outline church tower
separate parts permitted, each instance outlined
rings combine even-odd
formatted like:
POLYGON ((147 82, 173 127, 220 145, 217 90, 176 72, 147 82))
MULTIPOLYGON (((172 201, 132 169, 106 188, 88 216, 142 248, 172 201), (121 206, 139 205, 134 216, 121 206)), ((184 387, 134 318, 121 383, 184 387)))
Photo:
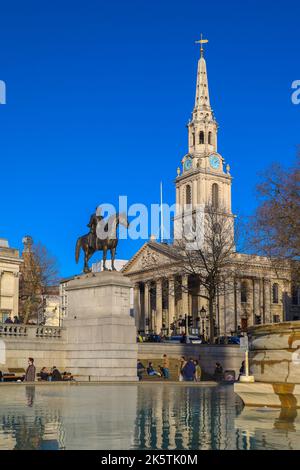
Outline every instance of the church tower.
POLYGON ((232 178, 230 174, 230 168, 227 164, 224 172, 224 160, 218 151, 218 143, 217 139, 218 129, 218 125, 211 107, 210 102, 208 80, 206 62, 204 58, 203 43, 209 42, 201 37, 201 41, 197 41, 201 46, 198 64, 195 103, 191 118, 187 125, 188 129, 188 152, 182 159, 182 169, 178 167, 176 182, 176 202, 181 209, 187 204, 191 204, 194 209, 198 204, 204 204, 204 206, 212 206, 231 216, 231 186, 232 178))

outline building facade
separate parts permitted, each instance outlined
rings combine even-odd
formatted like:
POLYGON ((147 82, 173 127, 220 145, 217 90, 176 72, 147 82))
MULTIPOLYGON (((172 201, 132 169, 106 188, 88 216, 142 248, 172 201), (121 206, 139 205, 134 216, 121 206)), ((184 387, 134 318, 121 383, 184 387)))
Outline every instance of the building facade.
POLYGON ((22 261, 20 258, 18 249, 10 248, 7 239, 0 239, 0 323, 6 321, 9 317, 12 321, 16 315, 18 317, 19 291, 19 271, 22 261))
MULTIPOLYGON (((202 286, 179 268, 176 273, 177 258, 174 246, 151 239, 133 257, 123 269, 123 273, 131 278, 134 285, 134 306, 137 329, 146 333, 171 334, 183 332, 189 325, 191 333, 200 333, 209 338, 208 302, 201 295, 202 286)), ((235 334, 254 324, 300 319, 299 302, 299 291, 295 290, 291 284, 291 274, 287 264, 282 264, 276 271, 267 258, 236 253, 232 254, 232 263, 240 265, 239 276, 233 276, 216 296, 214 311, 215 336, 235 334)), ((198 63, 195 104, 188 126, 188 151, 182 158, 182 167, 177 169, 177 177, 175 181, 177 208, 178 212, 175 216, 175 225, 182 216, 181 209, 184 205, 190 206, 192 213, 196 206, 221 208, 228 218, 233 220, 231 197, 232 178, 229 165, 218 151, 218 126, 210 102, 206 62, 201 48, 201 55, 198 63)))

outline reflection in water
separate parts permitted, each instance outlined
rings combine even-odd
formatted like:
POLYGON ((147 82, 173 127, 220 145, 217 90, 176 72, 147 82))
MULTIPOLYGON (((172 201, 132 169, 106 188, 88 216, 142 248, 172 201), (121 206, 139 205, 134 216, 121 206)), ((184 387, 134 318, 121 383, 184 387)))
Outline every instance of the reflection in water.
POLYGON ((29 407, 33 406, 35 395, 35 386, 33 385, 34 386, 30 385, 32 386, 26 386, 25 389, 27 399, 27 403, 29 407))
POLYGON ((245 407, 239 416, 235 420, 235 426, 241 442, 240 446, 244 446, 250 449, 268 449, 295 450, 300 449, 300 417, 297 409, 280 409, 245 407))
POLYGON ((32 386, 15 385, 0 387, 0 449, 127 449, 131 448, 154 449, 300 449, 300 419, 297 410, 286 410, 259 408, 244 408, 239 398, 234 394, 232 386, 207 388, 179 385, 155 384, 110 385, 32 386))

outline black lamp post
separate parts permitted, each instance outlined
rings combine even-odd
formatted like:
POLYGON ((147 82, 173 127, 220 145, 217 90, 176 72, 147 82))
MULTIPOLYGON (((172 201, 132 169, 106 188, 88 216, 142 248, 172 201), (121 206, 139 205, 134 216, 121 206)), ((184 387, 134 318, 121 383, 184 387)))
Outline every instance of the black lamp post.
POLYGON ((199 312, 200 317, 202 321, 202 329, 203 339, 205 339, 205 325, 204 327, 206 316, 206 310, 203 305, 201 309, 199 312))

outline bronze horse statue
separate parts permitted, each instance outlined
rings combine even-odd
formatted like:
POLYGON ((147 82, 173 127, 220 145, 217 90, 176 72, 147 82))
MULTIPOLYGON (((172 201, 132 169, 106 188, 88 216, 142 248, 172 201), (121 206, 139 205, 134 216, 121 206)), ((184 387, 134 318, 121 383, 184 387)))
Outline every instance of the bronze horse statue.
POLYGON ((114 265, 117 243, 118 245, 117 228, 120 223, 128 229, 129 223, 125 214, 120 214, 116 213, 111 216, 110 217, 103 227, 104 229, 104 233, 102 238, 98 238, 95 230, 78 238, 76 243, 75 256, 76 263, 78 263, 81 248, 84 253, 84 267, 83 271, 87 273, 91 271, 88 265, 90 259, 96 251, 103 251, 103 270, 109 270, 106 266, 107 252, 110 249, 111 257, 111 267, 114 272, 116 270, 114 265))

